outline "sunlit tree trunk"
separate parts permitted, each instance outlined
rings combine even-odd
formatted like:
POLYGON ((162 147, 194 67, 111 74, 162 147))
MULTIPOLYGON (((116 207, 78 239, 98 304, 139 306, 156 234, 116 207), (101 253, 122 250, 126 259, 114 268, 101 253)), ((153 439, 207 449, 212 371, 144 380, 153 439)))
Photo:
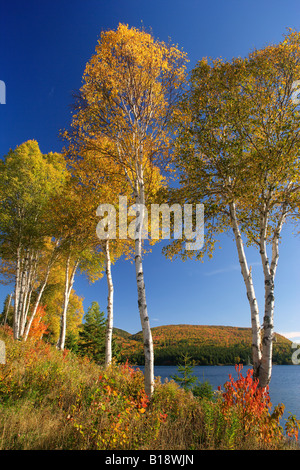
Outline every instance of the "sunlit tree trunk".
POLYGON ((15 279, 15 291, 14 314, 13 331, 15 340, 21 338, 21 331, 22 331, 25 318, 26 306, 26 302, 28 286, 26 280, 28 276, 27 269, 28 269, 27 264, 27 249, 24 254, 21 244, 20 244, 17 250, 16 276, 15 279))
POLYGON ((79 262, 80 261, 76 260, 70 274, 71 255, 70 253, 66 261, 65 280, 65 284, 64 299, 62 312, 60 324, 60 334, 57 343, 56 347, 60 350, 64 350, 66 335, 67 313, 69 302, 70 297, 74 282, 76 272, 79 262))
POLYGON ((28 311, 29 311, 33 282, 36 271, 37 260, 36 251, 28 249, 24 251, 20 245, 17 251, 17 258, 15 282, 15 291, 14 296, 15 300, 14 305, 14 321, 13 330, 15 339, 19 339, 23 336, 27 319, 28 311))
POLYGON ((241 271, 246 288, 247 296, 250 307, 251 315, 252 339, 252 351, 253 371, 254 377, 259 377, 262 354, 261 353, 261 338, 259 316, 259 311, 253 283, 251 270, 248 266, 242 238, 237 218, 235 203, 230 203, 230 214, 235 241, 236 244, 241 271))
POLYGON ((272 357, 274 334, 274 308, 275 300, 274 291, 275 277, 278 263, 279 253, 279 239, 282 227, 286 217, 285 210, 285 205, 283 205, 282 213, 273 235, 271 263, 270 262, 267 253, 267 248, 266 244, 267 240, 268 212, 267 205, 260 219, 260 252, 264 275, 265 297, 265 306, 263 322, 262 353, 261 364, 259 372, 259 383, 261 387, 266 387, 269 383, 271 379, 272 369, 272 357))
POLYGON ((113 323, 113 302, 114 290, 111 271, 111 264, 110 253, 109 240, 107 239, 105 243, 105 247, 104 252, 105 250, 106 266, 106 274, 108 290, 107 307, 107 319, 106 332, 105 355, 105 365, 106 367, 111 363, 112 359, 112 345, 113 323))
POLYGON ((26 309, 26 285, 25 278, 27 277, 26 266, 27 263, 26 258, 27 254, 25 251, 25 255, 21 257, 20 267, 19 280, 19 300, 17 308, 18 308, 17 314, 18 320, 18 327, 17 336, 18 340, 21 336, 21 333, 23 328, 24 320, 24 312, 26 309))
POLYGON ((23 278, 23 286, 22 290, 23 294, 22 306, 22 310, 20 313, 20 325, 19 336, 23 337, 27 320, 28 313, 30 308, 30 303, 32 294, 34 278, 36 273, 37 263, 37 254, 36 250, 27 250, 24 262, 22 280, 23 278))
POLYGON ((38 308, 40 304, 41 299, 48 282, 49 275, 51 270, 51 264, 48 264, 45 276, 43 281, 40 286, 38 295, 33 307, 33 309, 30 317, 27 322, 24 334, 24 339, 26 342, 32 323, 32 322, 36 314, 38 308))
MULTIPOLYGON (((143 168, 141 162, 138 158, 135 165, 136 177, 135 181, 132 180, 125 169, 126 177, 132 189, 135 198, 136 208, 136 218, 134 238, 135 242, 135 264, 139 312, 143 336, 143 343, 145 363, 144 376, 145 392, 150 399, 154 390, 154 353, 153 342, 148 313, 146 298, 146 293, 142 257, 142 241, 145 218, 145 194, 143 174, 143 168)), ((140 147, 140 153, 142 156, 142 150, 140 147)))
POLYGON ((13 331, 14 339, 18 339, 19 337, 19 310, 20 288, 20 274, 21 252, 21 247, 19 244, 17 251, 17 257, 16 270, 15 283, 14 304, 14 310, 13 327, 13 331))
POLYGON ((136 215, 137 224, 136 222, 135 245, 135 263, 138 299, 138 305, 143 335, 143 339, 145 362, 145 368, 144 372, 145 380, 145 393, 150 397, 152 396, 154 388, 154 353, 152 336, 148 314, 146 299, 146 294, 142 258, 142 232, 143 230, 145 213, 144 212, 144 205, 145 201, 144 194, 144 184, 141 180, 139 184, 139 189, 136 194, 136 202, 138 210, 136 215))

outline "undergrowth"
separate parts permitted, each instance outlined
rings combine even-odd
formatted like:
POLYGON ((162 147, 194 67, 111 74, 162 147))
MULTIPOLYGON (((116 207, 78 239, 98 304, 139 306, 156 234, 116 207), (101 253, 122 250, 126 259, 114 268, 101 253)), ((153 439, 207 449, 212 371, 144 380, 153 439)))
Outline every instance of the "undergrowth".
POLYGON ((299 421, 291 416, 284 429, 279 423, 284 407, 280 404, 271 412, 268 390, 260 391, 250 372, 244 378, 240 367, 236 382, 231 376, 223 388, 211 396, 200 397, 181 387, 172 380, 162 383, 157 377, 153 396, 149 402, 144 390, 144 378, 142 372, 128 365, 113 363, 106 369, 85 358, 79 358, 68 351, 57 351, 55 347, 33 338, 26 341, 13 341, 11 329, 2 327, 0 331, 0 338, 6 343, 6 364, 0 364, 0 450, 7 450, 102 450, 106 449, 123 450, 157 450, 246 449, 289 449, 298 448, 299 421))

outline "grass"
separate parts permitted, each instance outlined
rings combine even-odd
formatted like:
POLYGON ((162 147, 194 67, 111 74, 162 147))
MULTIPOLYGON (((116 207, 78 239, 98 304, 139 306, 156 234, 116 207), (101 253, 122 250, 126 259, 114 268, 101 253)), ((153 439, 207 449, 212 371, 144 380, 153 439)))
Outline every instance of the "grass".
POLYGON ((102 450, 106 449, 123 450, 192 450, 215 449, 293 449, 299 447, 292 433, 289 438, 279 425, 278 417, 264 413, 263 426, 253 426, 250 430, 246 427, 237 404, 225 408, 221 393, 211 398, 200 398, 181 388, 173 380, 163 383, 157 378, 154 394, 150 403, 144 392, 142 371, 136 371, 127 364, 113 364, 106 369, 84 358, 78 358, 69 351, 61 352, 51 345, 33 340, 25 342, 13 340, 11 330, 7 328, 0 328, 0 337, 6 344, 6 363, 0 366, 0 450, 102 450))

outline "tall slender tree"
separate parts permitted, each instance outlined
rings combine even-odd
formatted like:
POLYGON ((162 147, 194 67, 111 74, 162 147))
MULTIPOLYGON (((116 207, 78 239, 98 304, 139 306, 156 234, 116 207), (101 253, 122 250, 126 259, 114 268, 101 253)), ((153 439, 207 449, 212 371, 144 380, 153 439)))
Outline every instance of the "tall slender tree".
POLYGON ((169 160, 171 145, 170 122, 174 114, 176 102, 185 79, 186 55, 176 47, 154 40, 151 34, 120 24, 117 30, 102 33, 94 54, 85 69, 82 86, 73 116, 71 137, 80 149, 95 150, 104 158, 112 159, 119 168, 119 172, 127 179, 136 206, 135 245, 135 262, 139 311, 143 333, 145 362, 145 390, 149 397, 153 394, 154 383, 154 353, 147 305, 142 256, 143 229, 145 220, 144 209, 148 201, 145 186, 151 182, 151 170, 157 166, 166 167, 169 160), (145 166, 149 167, 147 182, 145 179, 145 166), (105 143, 104 136, 109 139, 109 147, 105 143))
MULTIPOLYGON (((300 33, 290 31, 281 43, 256 50, 245 57, 226 62, 218 59, 210 63, 203 58, 192 72, 189 91, 181 105, 180 137, 177 142, 177 165, 182 187, 171 195, 183 201, 198 203, 204 201, 206 218, 206 248, 212 250, 218 233, 232 230, 251 313, 253 368, 261 387, 265 387, 270 381, 272 369, 272 345, 274 337, 274 289, 282 227, 297 211, 296 201, 299 197, 300 185, 299 171, 300 127, 300 110, 291 98, 294 82, 300 77, 300 33), (265 300, 262 330, 251 268, 247 261, 246 248, 251 245, 256 247, 260 256, 264 279, 265 300)), ((201 258, 205 250, 199 253, 185 253, 178 241, 166 250, 169 255, 179 254, 201 258)))

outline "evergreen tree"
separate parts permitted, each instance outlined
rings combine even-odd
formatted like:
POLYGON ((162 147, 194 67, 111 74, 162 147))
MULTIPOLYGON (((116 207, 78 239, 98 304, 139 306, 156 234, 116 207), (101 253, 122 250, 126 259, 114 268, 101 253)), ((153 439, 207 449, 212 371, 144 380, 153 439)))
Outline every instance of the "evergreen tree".
POLYGON ((80 353, 79 352, 79 348, 78 337, 73 331, 71 331, 66 334, 65 347, 69 350, 76 354, 80 353))
POLYGON ((12 327, 13 323, 13 307, 11 304, 11 295, 7 295, 4 301, 4 304, 2 313, 0 315, 0 324, 7 324, 12 327))
POLYGON ((116 339, 115 336, 112 336, 112 343, 111 348, 112 346, 112 356, 116 362, 120 362, 122 359, 121 348, 116 339))
POLYGON ((193 372, 194 365, 189 355, 188 354, 182 354, 182 364, 178 365, 178 370, 181 375, 181 376, 177 375, 177 374, 170 377, 174 380, 186 390, 187 390, 197 381, 197 377, 193 375, 192 376, 193 372))
POLYGON ((84 355, 97 362, 103 362, 105 358, 105 343, 106 321, 104 314, 100 309, 98 302, 93 301, 87 312, 85 315, 82 329, 79 333, 79 340, 78 347, 80 355, 84 355))

